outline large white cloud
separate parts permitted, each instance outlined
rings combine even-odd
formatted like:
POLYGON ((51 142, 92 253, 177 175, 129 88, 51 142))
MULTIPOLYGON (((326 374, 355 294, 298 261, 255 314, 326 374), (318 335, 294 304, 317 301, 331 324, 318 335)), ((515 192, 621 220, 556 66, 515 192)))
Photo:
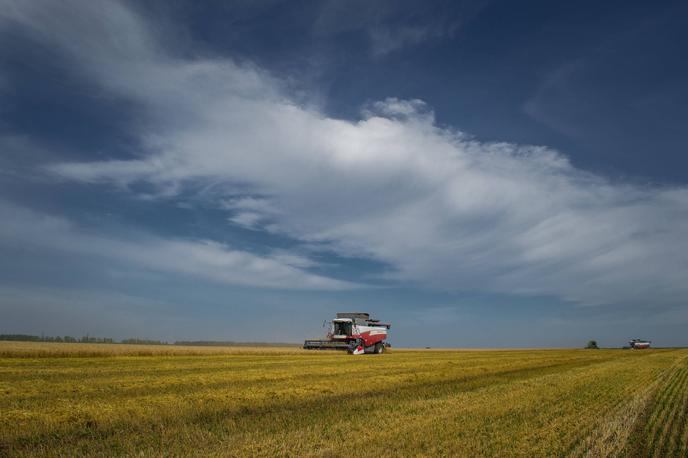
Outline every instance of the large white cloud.
POLYGON ((248 64, 239 64, 225 57, 180 59, 153 35, 151 25, 121 4, 104 2, 69 3, 5 2, 5 27, 14 27, 55 46, 82 72, 109 93, 135 101, 146 111, 138 133, 144 146, 139 159, 55 164, 51 170, 71 180, 117 184, 126 187, 139 182, 155 185, 161 197, 173 198, 197 183, 215 185, 214 200, 234 223, 288 236, 351 256, 367 257, 391 266, 387 278, 442 289, 552 295, 585 303, 682 303, 688 296, 688 189, 616 183, 574 168, 563 155, 548 148, 476 141, 460 132, 438 126, 424 102, 388 99, 366 108, 358 121, 332 119, 314 108, 295 102, 277 79, 248 64))

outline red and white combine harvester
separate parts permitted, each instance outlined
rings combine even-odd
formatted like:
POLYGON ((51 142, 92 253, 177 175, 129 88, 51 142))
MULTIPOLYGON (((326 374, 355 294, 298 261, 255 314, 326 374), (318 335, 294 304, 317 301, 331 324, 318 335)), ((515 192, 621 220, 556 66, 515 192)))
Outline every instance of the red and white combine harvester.
POLYGON ((629 341, 629 345, 631 349, 647 349, 650 347, 651 341, 649 341, 641 339, 633 339, 629 341))
POLYGON ((372 353, 379 354, 383 353, 388 345, 385 341, 391 325, 370 318, 369 313, 337 313, 335 319, 331 321, 330 330, 324 340, 305 340, 303 349, 320 350, 344 350, 356 355, 366 353, 372 353))

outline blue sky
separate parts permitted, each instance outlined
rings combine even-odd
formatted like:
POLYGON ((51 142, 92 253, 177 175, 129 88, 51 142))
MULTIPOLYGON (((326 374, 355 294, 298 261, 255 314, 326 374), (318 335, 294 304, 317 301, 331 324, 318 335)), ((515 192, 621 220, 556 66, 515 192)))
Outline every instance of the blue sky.
POLYGON ((337 311, 364 310, 392 323, 392 343, 401 346, 580 346, 590 339, 618 347, 631 337, 650 338, 658 345, 687 345, 688 307, 688 165, 685 129, 688 117, 687 6, 679 2, 580 2, 568 5, 545 2, 246 2, 1 1, 0 15, 0 332, 184 339, 296 341, 322 334, 321 323, 337 311))

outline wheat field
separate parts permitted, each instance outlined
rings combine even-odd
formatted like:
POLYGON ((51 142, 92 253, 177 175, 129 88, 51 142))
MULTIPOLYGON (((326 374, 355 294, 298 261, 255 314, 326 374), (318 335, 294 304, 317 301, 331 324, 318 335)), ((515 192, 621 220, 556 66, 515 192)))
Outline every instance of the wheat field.
POLYGON ((309 352, 294 348, 173 347, 0 342, 0 456, 343 456, 687 456, 688 450, 688 349, 627 350, 395 350, 387 354, 354 356, 335 352, 309 352))

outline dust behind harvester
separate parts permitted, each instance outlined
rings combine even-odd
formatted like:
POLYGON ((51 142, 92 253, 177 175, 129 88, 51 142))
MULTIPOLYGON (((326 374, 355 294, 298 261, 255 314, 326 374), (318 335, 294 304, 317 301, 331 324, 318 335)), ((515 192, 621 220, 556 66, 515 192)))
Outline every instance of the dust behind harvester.
POLYGON ((305 340, 303 349, 315 350, 345 350, 352 354, 374 353, 381 354, 388 345, 385 340, 391 325, 371 318, 368 313, 355 312, 351 313, 337 313, 336 318, 331 321, 329 331, 324 340, 305 340))

